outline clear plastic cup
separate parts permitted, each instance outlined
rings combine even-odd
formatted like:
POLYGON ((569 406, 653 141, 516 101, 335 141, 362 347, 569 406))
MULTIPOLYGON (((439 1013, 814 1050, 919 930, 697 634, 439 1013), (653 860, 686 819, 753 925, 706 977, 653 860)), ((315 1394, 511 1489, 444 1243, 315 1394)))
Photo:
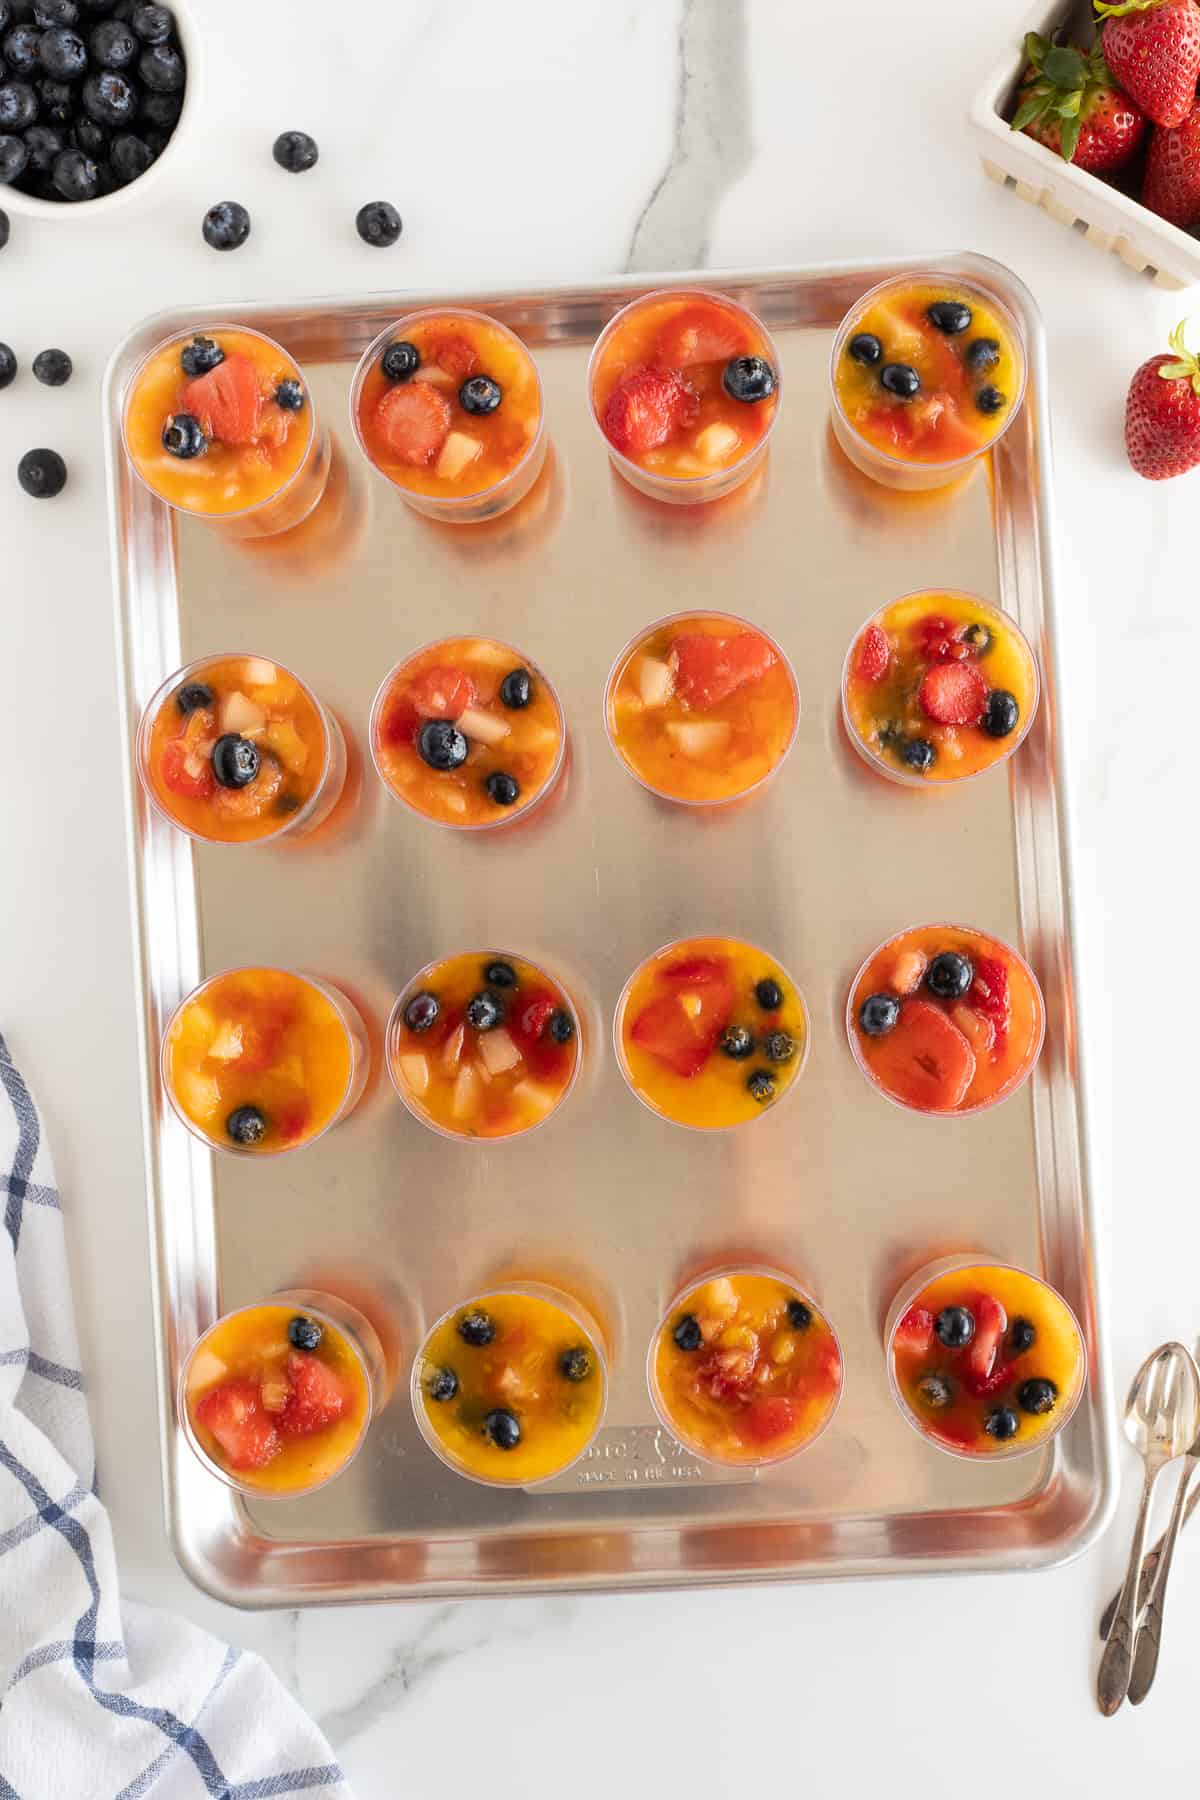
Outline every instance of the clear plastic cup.
POLYGON ((406 315, 382 331, 365 351, 355 371, 350 396, 351 425, 360 450, 373 467, 392 484, 406 504, 427 517, 445 523, 475 523, 498 516, 517 504, 532 488, 542 470, 548 447, 543 390, 536 362, 518 336, 498 320, 472 309, 448 307, 427 307, 406 315), (414 331, 434 322, 465 327, 467 333, 484 329, 499 336, 532 373, 537 395, 537 424, 522 455, 503 476, 490 480, 485 486, 448 493, 427 492, 412 484, 418 471, 406 479, 403 472, 406 465, 393 461, 389 463, 371 443, 363 422, 363 401, 373 399, 368 389, 382 355, 392 342, 408 340, 414 331))
MULTIPOLYGON (((410 1383, 410 1396, 416 1423, 427 1445, 448 1468, 466 1479, 488 1487, 535 1489, 561 1476, 584 1456, 603 1424, 608 1395, 608 1364, 605 1338, 594 1316, 573 1296, 554 1285, 534 1281, 516 1280, 460 1302, 442 1314, 425 1338, 413 1362, 410 1383), (440 1404, 426 1393, 430 1370, 426 1360, 431 1343, 456 1316, 477 1308, 486 1310, 511 1297, 523 1298, 557 1308, 593 1355, 600 1384, 599 1404, 593 1422, 564 1441, 562 1458, 549 1467, 536 1464, 531 1472, 524 1458, 516 1460, 520 1447, 504 1454, 514 1457, 512 1474, 486 1473, 471 1467, 439 1435, 431 1420, 431 1410, 440 1404)), ((522 1404, 518 1395, 512 1407, 520 1420, 522 1404)), ((472 1352, 466 1346, 459 1355, 464 1364, 472 1352)))
POLYGON ((264 333, 234 323, 216 323, 172 334, 150 350, 130 379, 122 404, 123 444, 133 472, 148 490, 179 513, 205 521, 231 539, 269 537, 290 529, 308 517, 322 497, 329 478, 333 441, 318 419, 311 390, 291 354, 264 333), (137 433, 131 421, 139 396, 159 372, 157 365, 178 354, 197 335, 245 340, 249 355, 283 378, 301 381, 304 390, 307 433, 300 461, 280 474, 278 482, 239 504, 239 495, 223 487, 219 493, 196 473, 192 463, 171 458, 161 448, 160 435, 166 412, 160 421, 156 409, 151 431, 137 433), (163 481, 167 474, 178 479, 179 489, 163 481))
MULTIPOLYGON (((316 1491, 341 1474, 357 1456, 374 1415, 386 1399, 386 1363, 383 1349, 374 1327, 362 1313, 338 1296, 304 1287, 280 1291, 223 1315, 211 1325, 189 1351, 180 1371, 176 1399, 178 1424, 185 1440, 204 1468, 226 1485, 245 1495, 296 1497, 316 1491), (203 1442, 204 1428, 193 1421, 191 1405, 220 1384, 223 1358, 218 1358, 212 1343, 266 1308, 278 1308, 313 1319, 346 1346, 346 1358, 362 1387, 361 1418, 357 1430, 341 1430, 342 1421, 320 1433, 290 1440, 292 1446, 315 1446, 308 1479, 298 1467, 296 1483, 277 1484, 283 1471, 274 1458, 261 1470, 238 1471, 226 1467, 203 1442)), ((285 1445, 281 1455, 300 1461, 299 1453, 285 1445)))
MULTIPOLYGON (((1020 1266, 979 1255, 946 1255, 922 1267, 905 1282, 888 1309, 882 1339, 892 1397, 905 1420, 924 1440, 946 1454, 976 1462, 1010 1458, 1044 1449, 1067 1426, 1086 1388, 1088 1360, 1086 1342, 1074 1312, 1061 1294, 1042 1278, 1020 1266), (973 1448, 935 1436, 904 1395, 895 1367, 894 1341, 898 1324, 934 1281, 960 1271, 977 1272, 981 1278, 998 1274, 1006 1284, 1014 1278, 1027 1281, 1037 1289, 1042 1307, 1048 1308, 1058 1339, 1072 1339, 1077 1353, 1066 1388, 1060 1385, 1052 1425, 1033 1436, 1018 1434, 1004 1441, 981 1432, 986 1447, 973 1448)), ((981 1412, 989 1405, 989 1397, 979 1397, 981 1412)), ((1020 1373, 1023 1380, 1035 1372, 1032 1367, 1020 1373)), ((999 1392, 991 1402, 998 1406, 1002 1400, 999 1392)), ((1015 1313, 1008 1313, 1010 1327, 1015 1313)))

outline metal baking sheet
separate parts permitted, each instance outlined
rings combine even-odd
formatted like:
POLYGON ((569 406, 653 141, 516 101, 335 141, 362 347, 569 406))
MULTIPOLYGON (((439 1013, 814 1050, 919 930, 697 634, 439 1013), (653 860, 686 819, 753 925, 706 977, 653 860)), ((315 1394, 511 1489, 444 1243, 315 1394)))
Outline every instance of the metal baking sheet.
POLYGON ((858 294, 905 263, 691 277, 747 300, 777 335, 786 396, 762 483, 712 507, 664 509, 638 497, 612 471, 585 407, 584 372, 593 338, 619 304, 661 282, 638 280, 533 293, 391 295, 240 307, 236 317, 281 339, 305 368, 340 444, 331 497, 308 528, 262 547, 239 547, 171 514, 130 478, 119 451, 119 400, 131 369, 159 336, 212 316, 183 308, 140 325, 115 354, 106 385, 122 700, 130 744, 144 701, 175 666, 204 653, 248 647, 294 667, 338 710, 361 757, 375 685, 403 652, 443 633, 488 632, 524 647, 555 679, 569 722, 567 785, 529 827, 482 837, 435 830, 390 800, 367 765, 350 827, 326 847, 195 848, 151 814, 130 779, 130 857, 141 1008, 149 1211, 157 1291, 165 1506, 180 1561, 203 1588, 240 1605, 672 1586, 922 1571, 1051 1567, 1081 1550, 1101 1530, 1112 1500, 1112 1441, 1098 1319, 1057 713, 1044 341, 1031 296, 997 263, 961 254, 935 262, 993 288, 1025 322, 1030 362, 1029 402, 993 459, 953 492, 901 497, 859 478, 828 435, 826 366, 834 326, 858 294), (180 1356, 221 1310, 321 1276, 369 1281, 389 1299, 405 1366, 422 1331, 445 1307, 501 1277, 537 1273, 583 1289, 614 1327, 610 1421, 591 1454, 551 1492, 503 1492, 456 1479, 420 1442, 402 1378, 353 1467, 321 1493, 298 1501, 238 1500, 196 1465, 178 1431, 173 1399, 180 1356), (379 1079, 349 1123, 294 1157, 213 1160, 163 1107, 154 1069, 163 1020, 201 974, 257 959, 316 970, 346 985, 379 1026, 407 976, 435 956, 478 944, 510 947, 558 970, 581 1002, 588 1029, 587 1073, 560 1115, 527 1141, 456 1145, 424 1130, 379 1079), (345 412, 358 353, 395 316, 429 303, 470 303, 508 322, 539 358, 553 447, 548 473, 520 510, 485 526, 455 529, 423 522, 356 455, 345 412), (1061 1440, 1044 1453, 979 1467, 937 1454, 912 1432, 889 1399, 879 1328, 892 1288, 914 1262, 958 1248, 1038 1266, 1076 1308, 1092 1348, 1090 1391, 1061 1440), (793 1266, 816 1292, 841 1334, 848 1378, 837 1420, 813 1450, 752 1480, 724 1480, 656 1433, 644 1382, 645 1343, 678 1279, 701 1260, 732 1252, 793 1266), (1043 659, 1043 708, 1011 770, 955 790, 911 794, 871 774, 841 737, 838 678, 849 636, 882 601, 920 586, 972 589, 1015 614, 1043 659), (1049 1040, 1033 1083, 995 1111, 965 1120, 917 1118, 889 1105, 862 1081, 843 1037, 844 992, 863 955, 893 930, 941 916, 980 926, 1024 947, 1047 993, 1049 1040), (753 805, 714 814, 662 806, 627 777, 607 746, 601 701, 613 655, 658 616, 691 606, 739 611, 774 635, 793 657, 803 699, 799 736, 788 763, 753 805), (788 1104, 732 1134, 690 1134, 652 1115, 627 1092, 611 1053, 612 1008, 633 965, 675 935, 742 935, 774 953, 802 984, 812 1012, 812 1059, 788 1104))

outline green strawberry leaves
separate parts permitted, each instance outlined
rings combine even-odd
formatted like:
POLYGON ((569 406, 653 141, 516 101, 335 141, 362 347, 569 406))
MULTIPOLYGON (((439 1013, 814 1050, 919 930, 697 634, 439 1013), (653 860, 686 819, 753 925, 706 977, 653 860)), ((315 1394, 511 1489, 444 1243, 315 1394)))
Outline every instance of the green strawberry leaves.
POLYGON ((1178 360, 1160 365, 1157 372, 1162 380, 1190 380, 1194 393, 1200 398, 1200 356, 1188 350, 1185 340, 1188 319, 1179 323, 1168 339, 1170 347, 1178 360))
POLYGON ((1027 33, 1024 42, 1025 56, 1036 78, 1024 88, 1010 128, 1023 132, 1032 124, 1059 130, 1059 154, 1068 162, 1073 161, 1086 111, 1097 94, 1112 85, 1112 78, 1098 43, 1088 55, 1071 46, 1055 44, 1037 33, 1027 33))
POLYGON ((1150 11, 1164 3, 1164 0, 1117 0, 1117 3, 1106 3, 1106 0, 1094 0, 1094 7, 1097 18, 1103 19, 1126 16, 1133 13, 1150 11))

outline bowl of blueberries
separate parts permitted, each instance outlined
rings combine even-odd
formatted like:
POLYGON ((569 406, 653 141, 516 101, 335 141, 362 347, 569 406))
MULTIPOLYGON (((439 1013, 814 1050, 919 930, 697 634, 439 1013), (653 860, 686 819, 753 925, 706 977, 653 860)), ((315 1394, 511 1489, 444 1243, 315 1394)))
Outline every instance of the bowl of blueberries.
POLYGON ((168 6, 145 0, 0 0, 0 204, 13 212, 37 216, 104 215, 146 193, 170 152, 176 152, 196 107, 197 57, 195 28, 179 0, 168 6))

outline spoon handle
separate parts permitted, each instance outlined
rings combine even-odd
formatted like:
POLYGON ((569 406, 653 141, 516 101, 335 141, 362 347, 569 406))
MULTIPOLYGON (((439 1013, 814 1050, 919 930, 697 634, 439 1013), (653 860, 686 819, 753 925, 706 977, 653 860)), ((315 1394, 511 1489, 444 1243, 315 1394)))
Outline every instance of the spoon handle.
MULTIPOLYGON (((1149 1599, 1164 1546, 1165 1532, 1148 1551, 1143 1562, 1137 1600, 1137 1610, 1139 1614, 1149 1599)), ((1108 1638, 1119 1605, 1120 1593, 1119 1588, 1111 1596, 1100 1618, 1098 1632, 1102 1641, 1108 1638)), ((1180 1525, 1185 1525, 1191 1520, 1200 1502, 1200 1481, 1193 1486, 1188 1498, 1180 1525)))
POLYGON ((1126 1696, 1131 1678, 1134 1628, 1139 1580, 1148 1532, 1150 1503, 1154 1485, 1161 1464, 1156 1461, 1147 1465, 1130 1556, 1116 1615, 1102 1656, 1097 1679, 1097 1702, 1102 1715, 1111 1716, 1119 1709, 1126 1696))
POLYGON ((1176 1544, 1184 1516, 1184 1505, 1196 1459, 1189 1454, 1179 1481, 1169 1524, 1166 1532, 1150 1599, 1135 1640, 1132 1672, 1129 1685, 1128 1697, 1132 1705, 1139 1705, 1151 1688, 1157 1670, 1166 1589, 1176 1544))

